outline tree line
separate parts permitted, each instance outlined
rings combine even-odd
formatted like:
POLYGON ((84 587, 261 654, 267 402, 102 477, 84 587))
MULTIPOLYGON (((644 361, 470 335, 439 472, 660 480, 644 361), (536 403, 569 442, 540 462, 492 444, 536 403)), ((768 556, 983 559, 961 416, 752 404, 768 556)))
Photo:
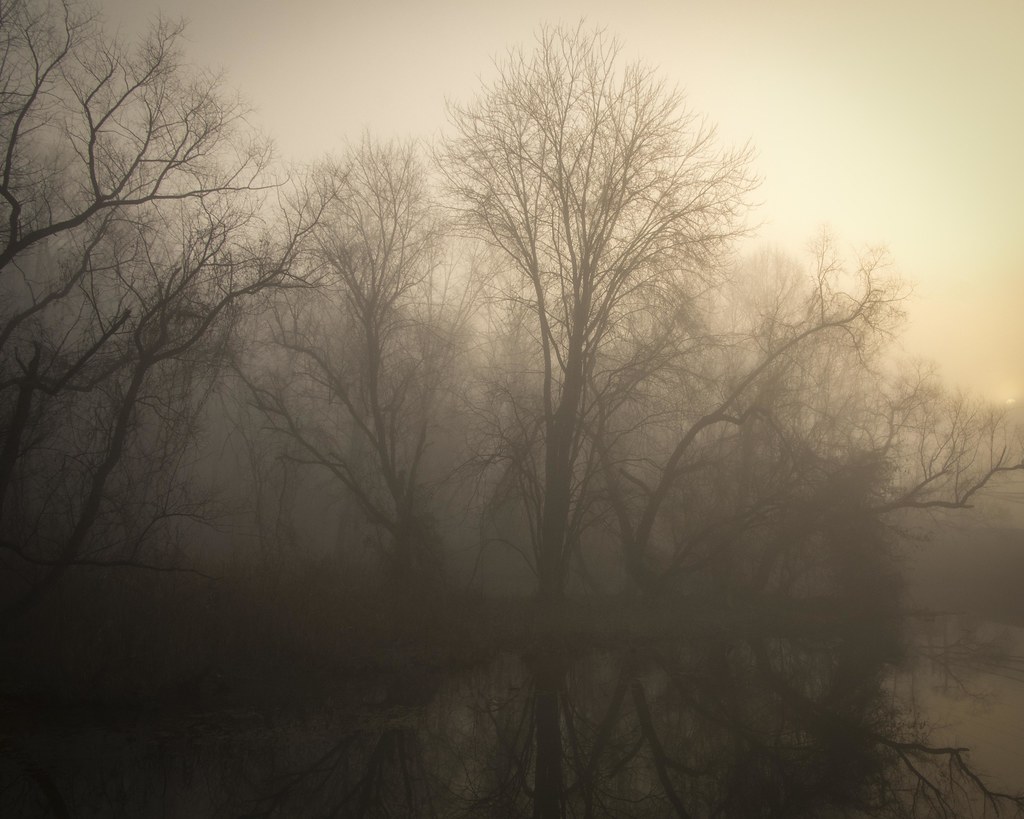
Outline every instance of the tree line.
POLYGON ((856 582, 858 556, 906 509, 965 507, 998 473, 1022 469, 1021 443, 998 410, 947 390, 927 366, 895 363, 887 345, 900 326, 907 293, 882 249, 847 254, 824 232, 801 259, 774 251, 738 256, 756 180, 750 149, 722 147, 713 128, 650 67, 623 61, 616 40, 587 26, 542 28, 531 47, 511 50, 472 100, 449 105, 449 129, 434 145, 364 137, 340 156, 286 168, 247 121, 247 109, 219 78, 184 61, 181 26, 160 21, 135 43, 109 37, 93 7, 71 0, 0 0, 0 536, 5 624, 29 612, 78 566, 178 571, 196 565, 196 528, 223 520, 226 494, 254 543, 275 550, 311 534, 296 510, 311 497, 326 497, 348 517, 331 548, 372 554, 385 578, 400 584, 451 578, 454 566, 512 553, 530 571, 538 597, 551 603, 576 590, 628 588, 661 595, 704 577, 725 592, 813 589, 856 582), (246 467, 227 480, 214 462, 227 452, 246 467))

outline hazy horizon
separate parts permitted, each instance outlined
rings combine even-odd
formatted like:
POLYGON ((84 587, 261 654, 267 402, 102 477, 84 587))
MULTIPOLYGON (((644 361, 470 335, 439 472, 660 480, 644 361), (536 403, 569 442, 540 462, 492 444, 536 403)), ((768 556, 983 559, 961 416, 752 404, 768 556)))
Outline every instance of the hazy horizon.
POLYGON ((507 48, 530 45, 540 24, 585 19, 620 39, 625 55, 657 67, 667 82, 683 89, 691 108, 718 125, 723 144, 753 144, 761 184, 750 221, 760 225, 750 243, 770 243, 795 254, 825 224, 849 247, 885 244, 897 270, 914 288, 904 346, 909 355, 936 359, 947 381, 998 403, 1024 399, 1024 327, 1018 317, 1024 302, 1024 210, 1019 201, 1024 169, 1018 155, 1024 128, 1024 54, 1017 41, 1024 26, 1024 3, 992 2, 971 11, 952 3, 861 4, 855 7, 790 1, 763 7, 748 0, 707 6, 694 3, 526 2, 497 9, 455 0, 425 4, 391 2, 372 6, 305 0, 284 5, 223 0, 102 0, 108 24, 131 37, 158 13, 188 19, 189 58, 227 74, 227 82, 255 106, 255 121, 276 143, 284 160, 309 161, 363 133, 433 138, 445 126, 445 99, 470 99, 507 48))
POLYGON ((471 5, 464 0, 357 8, 347 1, 0 0, 0 412, 0 714, 0 815, 759 816, 1024 816, 1024 595, 1024 348, 1021 222, 1024 0, 969 15, 950 5, 821 9, 808 3, 640 4, 471 5))

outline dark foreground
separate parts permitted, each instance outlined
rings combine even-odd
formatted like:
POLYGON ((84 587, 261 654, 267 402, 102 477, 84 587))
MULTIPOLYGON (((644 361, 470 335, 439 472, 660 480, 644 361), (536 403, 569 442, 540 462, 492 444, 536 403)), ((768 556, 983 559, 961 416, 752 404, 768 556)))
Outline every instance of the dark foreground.
MULTIPOLYGON (((1019 647, 966 630, 959 619, 926 615, 899 619, 883 601, 733 601, 726 604, 695 598, 670 605, 608 599, 544 609, 526 600, 485 601, 449 596, 428 601, 363 601, 364 634, 338 626, 333 650, 254 631, 248 639, 265 650, 248 656, 241 638, 208 662, 178 657, 175 677, 159 677, 155 658, 139 656, 134 675, 95 673, 91 688, 72 683, 15 690, 18 674, 8 669, 0 741, 0 805, 4 816, 146 817, 263 816, 681 816, 686 817, 927 816, 1015 815, 1024 809, 1011 793, 1023 783, 988 779, 968 752, 931 727, 926 704, 936 685, 936 670, 963 683, 977 663, 995 664, 1021 677, 1019 647)), ((57 659, 38 657, 38 670, 57 659)))

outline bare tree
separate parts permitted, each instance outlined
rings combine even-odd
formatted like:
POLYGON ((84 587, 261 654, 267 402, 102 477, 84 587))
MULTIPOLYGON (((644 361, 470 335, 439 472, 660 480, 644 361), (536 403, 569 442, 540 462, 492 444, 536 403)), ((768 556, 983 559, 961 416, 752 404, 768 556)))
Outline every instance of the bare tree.
POLYGON ((332 190, 331 206, 315 234, 319 289, 290 295, 277 301, 267 358, 253 360, 242 370, 253 401, 287 443, 288 458, 327 469, 352 497, 370 525, 386 535, 385 553, 391 570, 400 576, 436 570, 439 542, 432 509, 432 481, 438 474, 428 466, 430 446, 451 377, 467 306, 442 255, 442 236, 428 197, 425 177, 414 144, 377 144, 366 137, 346 162, 323 167, 323 184, 332 190))
POLYGON ((678 305, 682 296, 699 292, 713 280, 721 253, 739 231, 738 219, 745 194, 751 189, 747 151, 723 152, 715 147, 714 131, 682 106, 682 100, 643 65, 621 66, 616 42, 580 27, 542 29, 534 53, 512 52, 499 67, 499 76, 474 102, 449 108, 453 132, 438 157, 463 228, 496 248, 510 271, 495 294, 525 326, 531 340, 537 409, 519 407, 536 418, 536 434, 531 430, 524 443, 537 445, 536 457, 508 456, 506 467, 529 474, 520 480, 536 488, 532 536, 541 598, 554 601, 563 593, 573 543, 585 523, 589 456, 585 432, 593 380, 618 329, 628 323, 642 329, 644 311, 663 300, 678 305))
MULTIPOLYGON (((763 258, 756 267, 774 262, 780 275, 767 285, 746 273, 716 295, 704 338, 688 352, 678 355, 658 370, 643 369, 627 387, 610 383, 598 392, 599 410, 593 434, 602 458, 602 477, 631 575, 646 586, 666 574, 727 559, 729 549, 751 537, 762 539, 786 519, 812 527, 821 517, 813 510, 830 479, 856 465, 876 462, 862 432, 868 381, 878 365, 879 345, 898 323, 903 293, 900 285, 885 274, 884 255, 867 251, 851 269, 840 263, 827 238, 814 247, 813 268, 805 275, 793 264, 763 258), (748 304, 735 305, 737 294, 748 304)), ((783 539, 798 540, 789 524, 783 539)))
POLYGON ((891 458, 892 470, 886 495, 879 505, 880 511, 887 512, 905 509, 956 509, 969 507, 977 494, 999 475, 1024 469, 1024 430, 1015 429, 1007 416, 1006 408, 992 405, 963 393, 952 393, 944 388, 933 370, 917 365, 900 374, 879 396, 877 446, 891 458))
POLYGON ((886 253, 870 249, 845 262, 827 232, 811 246, 811 265, 766 254, 740 267, 732 284, 717 291, 706 321, 707 335, 688 352, 678 351, 659 368, 643 367, 630 380, 597 382, 593 438, 601 456, 603 489, 625 551, 627 569, 643 585, 655 587, 673 575, 701 568, 763 589, 768 583, 821 582, 822 559, 846 563, 857 548, 878 542, 871 528, 882 525, 882 514, 902 509, 962 507, 997 474, 1020 468, 1021 454, 1000 415, 962 398, 946 398, 934 380, 921 372, 893 378, 888 342, 900 325, 905 289, 889 273, 886 253))
POLYGON ((245 108, 222 90, 217 79, 181 65, 178 49, 181 27, 160 23, 134 50, 105 38, 90 8, 71 3, 5 2, 0 7, 0 124, 3 130, 0 202, 0 410, 6 420, 0 467, 3 548, 23 579, 5 608, 5 618, 27 611, 74 565, 147 565, 142 549, 174 517, 200 513, 203 504, 187 495, 183 470, 199 430, 202 404, 231 342, 233 325, 250 299, 266 289, 288 283, 305 235, 318 218, 317 202, 279 188, 277 215, 272 217, 265 194, 269 149, 245 124, 245 108))

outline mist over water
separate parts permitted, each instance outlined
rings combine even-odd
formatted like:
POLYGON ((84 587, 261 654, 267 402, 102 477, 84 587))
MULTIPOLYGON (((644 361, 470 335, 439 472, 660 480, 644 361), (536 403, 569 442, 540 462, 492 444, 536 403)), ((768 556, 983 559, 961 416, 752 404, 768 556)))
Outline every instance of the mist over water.
POLYGON ((1015 786, 1024 747, 1012 721, 1022 694, 1022 632, 1018 629, 968 630, 952 616, 915 621, 901 646, 899 624, 881 618, 867 629, 821 614, 771 623, 704 624, 678 640, 589 649, 578 642, 533 645, 527 654, 502 653, 469 668, 414 666, 337 676, 323 698, 268 708, 177 709, 157 715, 137 710, 91 711, 70 707, 49 714, 7 713, 13 724, 28 723, 33 730, 5 746, 1 771, 7 809, 18 815, 155 816, 444 815, 746 816, 835 815, 854 809, 862 816, 919 815, 923 806, 939 815, 965 816, 1010 803, 995 795, 1015 786), (972 780, 973 766, 984 766, 987 793, 972 780), (983 742, 976 752, 959 751, 968 736, 983 742))
POLYGON ((165 20, 116 35, 84 0, 0 0, 0 813, 22 816, 944 816, 1022 815, 1024 653, 1024 415, 1011 396, 967 393, 899 346, 915 301, 893 246, 852 244, 824 227, 787 247, 754 226, 763 177, 754 145, 725 138, 690 94, 607 30, 587 22, 541 26, 441 107, 446 125, 431 143, 364 132, 335 153, 298 165, 282 159, 224 76, 193 63, 185 26, 165 20))

